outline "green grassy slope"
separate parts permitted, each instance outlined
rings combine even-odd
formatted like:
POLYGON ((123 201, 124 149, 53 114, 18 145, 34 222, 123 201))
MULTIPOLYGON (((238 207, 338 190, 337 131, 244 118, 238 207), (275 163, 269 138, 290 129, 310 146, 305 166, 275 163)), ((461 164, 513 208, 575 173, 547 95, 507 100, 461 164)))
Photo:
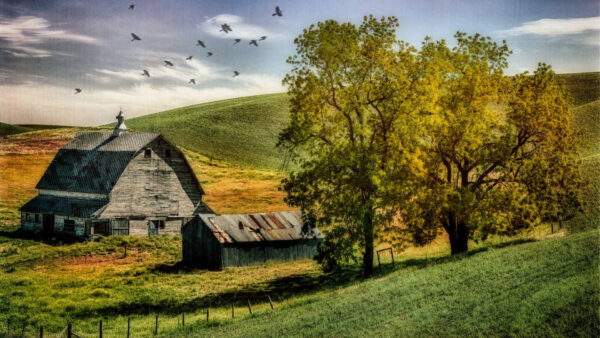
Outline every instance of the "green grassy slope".
POLYGON ((288 121, 288 104, 286 94, 271 94, 219 101, 184 107, 127 120, 126 125, 133 130, 161 133, 177 145, 215 159, 223 160, 230 163, 265 168, 279 168, 283 161, 283 153, 275 147, 278 134, 288 121))
POLYGON ((583 73, 561 74, 558 77, 563 80, 566 87, 571 96, 574 106, 578 106, 584 104, 597 100, 600 96, 600 72, 591 72, 589 73, 583 73))
POLYGON ((4 136, 22 133, 26 132, 34 130, 31 128, 15 125, 8 124, 0 122, 0 136, 4 136))
MULTIPOLYGON (((195 336, 242 336, 246 337, 317 336, 505 336, 595 336, 600 332, 598 279, 599 247, 597 230, 558 239, 528 243, 500 249, 495 249, 418 270, 406 269, 343 289, 313 296, 300 303, 239 320, 215 322, 209 327, 201 320, 186 328, 186 333, 195 336)), ((169 331, 164 336, 182 335, 181 331, 169 331)))

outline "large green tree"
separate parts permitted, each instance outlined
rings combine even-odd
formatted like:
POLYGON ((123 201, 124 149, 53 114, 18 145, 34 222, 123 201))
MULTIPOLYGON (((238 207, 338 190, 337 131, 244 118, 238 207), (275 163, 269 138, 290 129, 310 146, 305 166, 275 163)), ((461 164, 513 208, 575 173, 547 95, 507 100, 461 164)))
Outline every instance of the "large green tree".
POLYGON ((416 66, 416 51, 395 38, 396 18, 381 18, 366 17, 360 27, 350 23, 341 24, 331 20, 312 25, 295 40, 297 54, 287 60, 292 69, 283 82, 289 87, 291 119, 288 127, 280 134, 280 145, 289 150, 292 158, 300 169, 293 172, 283 183, 289 204, 300 207, 308 214, 314 217, 326 236, 322 257, 325 268, 333 268, 340 261, 352 259, 357 248, 362 249, 364 274, 372 275, 374 240, 382 226, 387 225, 398 208, 394 201, 408 200, 408 191, 388 183, 408 177, 413 163, 410 155, 416 143, 415 134, 417 120, 415 114, 422 85, 420 71, 416 66))
POLYGON ((418 241, 434 238, 440 225, 449 236, 452 254, 468 251, 468 239, 484 239, 491 233, 513 234, 520 229, 546 221, 554 222, 572 218, 580 206, 578 191, 580 186, 579 165, 574 147, 576 143, 570 126, 571 114, 565 91, 548 65, 540 64, 534 73, 508 77, 503 74, 510 52, 505 43, 497 44, 488 37, 477 35, 468 36, 460 32, 455 35, 456 45, 450 49, 445 42, 426 39, 420 52, 424 66, 435 70, 439 77, 432 84, 430 96, 435 102, 434 107, 424 119, 422 152, 426 170, 419 180, 422 188, 413 198, 413 204, 403 210, 403 218, 407 223, 409 231, 418 241))

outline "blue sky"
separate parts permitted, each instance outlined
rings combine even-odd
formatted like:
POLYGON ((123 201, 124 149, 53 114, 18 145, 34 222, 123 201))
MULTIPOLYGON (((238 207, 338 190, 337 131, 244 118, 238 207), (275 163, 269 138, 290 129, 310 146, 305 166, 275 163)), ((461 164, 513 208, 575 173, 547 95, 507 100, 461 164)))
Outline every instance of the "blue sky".
POLYGON ((452 41, 452 36, 457 30, 488 35, 497 40, 506 39, 513 52, 507 73, 511 74, 534 69, 538 62, 550 63, 558 73, 600 71, 600 6, 598 1, 382 1, 317 0, 287 1, 257 0, 235 1, 180 0, 162 1, 113 0, 99 1, 18 1, 0 0, 0 122, 15 123, 94 125, 111 122, 121 106, 127 117, 143 115, 171 108, 232 97, 285 91, 280 81, 289 69, 285 61, 294 51, 293 39, 308 25, 327 19, 360 23, 364 15, 393 15, 399 18, 398 38, 418 46, 425 36, 452 41), (228 23, 234 31, 227 34, 218 31, 220 23, 228 23), (250 39, 256 39, 267 36, 257 47, 249 44, 250 39), (282 9, 283 17, 271 16, 276 5, 282 9), (130 32, 139 35, 142 40, 132 42, 130 32), (173 62, 174 68, 163 66, 164 59, 173 62), (207 48, 195 46, 198 39, 204 41, 207 48), (150 79, 141 75, 144 68, 150 72, 150 79), (82 88, 82 92, 74 96, 74 88, 82 88), (136 4, 133 10, 128 10, 129 4, 136 4), (234 38, 243 40, 234 46, 234 38), (241 74, 233 78, 234 69, 241 74), (191 62, 184 59, 193 54, 191 62), (196 85, 188 83, 194 77, 196 85))

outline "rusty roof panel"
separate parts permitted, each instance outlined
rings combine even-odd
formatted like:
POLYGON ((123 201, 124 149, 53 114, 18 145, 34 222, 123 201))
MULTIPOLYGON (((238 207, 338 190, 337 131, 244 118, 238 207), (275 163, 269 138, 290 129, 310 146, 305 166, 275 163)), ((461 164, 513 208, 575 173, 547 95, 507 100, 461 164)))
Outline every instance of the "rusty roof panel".
POLYGON ((224 215, 204 214, 198 215, 202 220, 211 230, 220 243, 248 242, 296 240, 315 238, 323 238, 321 232, 317 229, 311 234, 302 234, 302 217, 300 211, 291 211, 287 212, 281 212, 250 214, 234 214, 224 215), (240 229, 240 222, 242 226, 240 229))

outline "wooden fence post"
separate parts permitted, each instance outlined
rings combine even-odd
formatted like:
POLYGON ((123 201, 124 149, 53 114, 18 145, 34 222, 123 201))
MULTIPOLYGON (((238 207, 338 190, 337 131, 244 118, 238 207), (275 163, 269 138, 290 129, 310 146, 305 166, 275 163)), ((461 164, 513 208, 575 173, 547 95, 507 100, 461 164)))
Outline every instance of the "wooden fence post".
POLYGON ((24 321, 22 326, 21 337, 24 337, 25 330, 27 325, 28 324, 24 321))
POLYGON ((67 328, 67 338, 72 338, 72 324, 70 323, 68 323, 67 328))
POLYGON ((127 257, 127 243, 125 243, 124 246, 124 257, 127 257))
POLYGON ((394 249, 390 248, 391 256, 392 260, 393 268, 395 268, 395 263, 394 259, 393 250, 394 249))
POLYGON ((156 314, 155 325, 155 335, 158 335, 158 314, 156 314))
POLYGON ((248 299, 248 303, 249 313, 252 315, 251 303, 250 302, 249 297, 248 299))
POLYGON ((103 322, 101 319, 99 322, 99 338, 102 338, 103 336, 103 322))
POLYGON ((127 324, 127 338, 131 337, 130 336, 130 317, 128 317, 127 324))
POLYGON ((185 325, 185 313, 182 313, 182 327, 186 326, 185 325))
POLYGON ((232 301, 231 305, 232 315, 232 320, 234 317, 234 302, 232 301))
POLYGON ((43 338, 43 326, 40 326, 40 332, 39 337, 42 338, 43 338))
POLYGON ((209 320, 209 307, 207 307, 206 312, 206 319, 208 323, 209 320))
POLYGON ((271 299, 269 295, 267 296, 270 304, 271 309, 274 310, 274 307, 271 299))
POLYGON ((8 318, 7 321, 7 336, 10 336, 10 318, 8 318))
POLYGON ((378 268, 381 269, 380 256, 379 251, 377 251, 377 252, 378 268))

